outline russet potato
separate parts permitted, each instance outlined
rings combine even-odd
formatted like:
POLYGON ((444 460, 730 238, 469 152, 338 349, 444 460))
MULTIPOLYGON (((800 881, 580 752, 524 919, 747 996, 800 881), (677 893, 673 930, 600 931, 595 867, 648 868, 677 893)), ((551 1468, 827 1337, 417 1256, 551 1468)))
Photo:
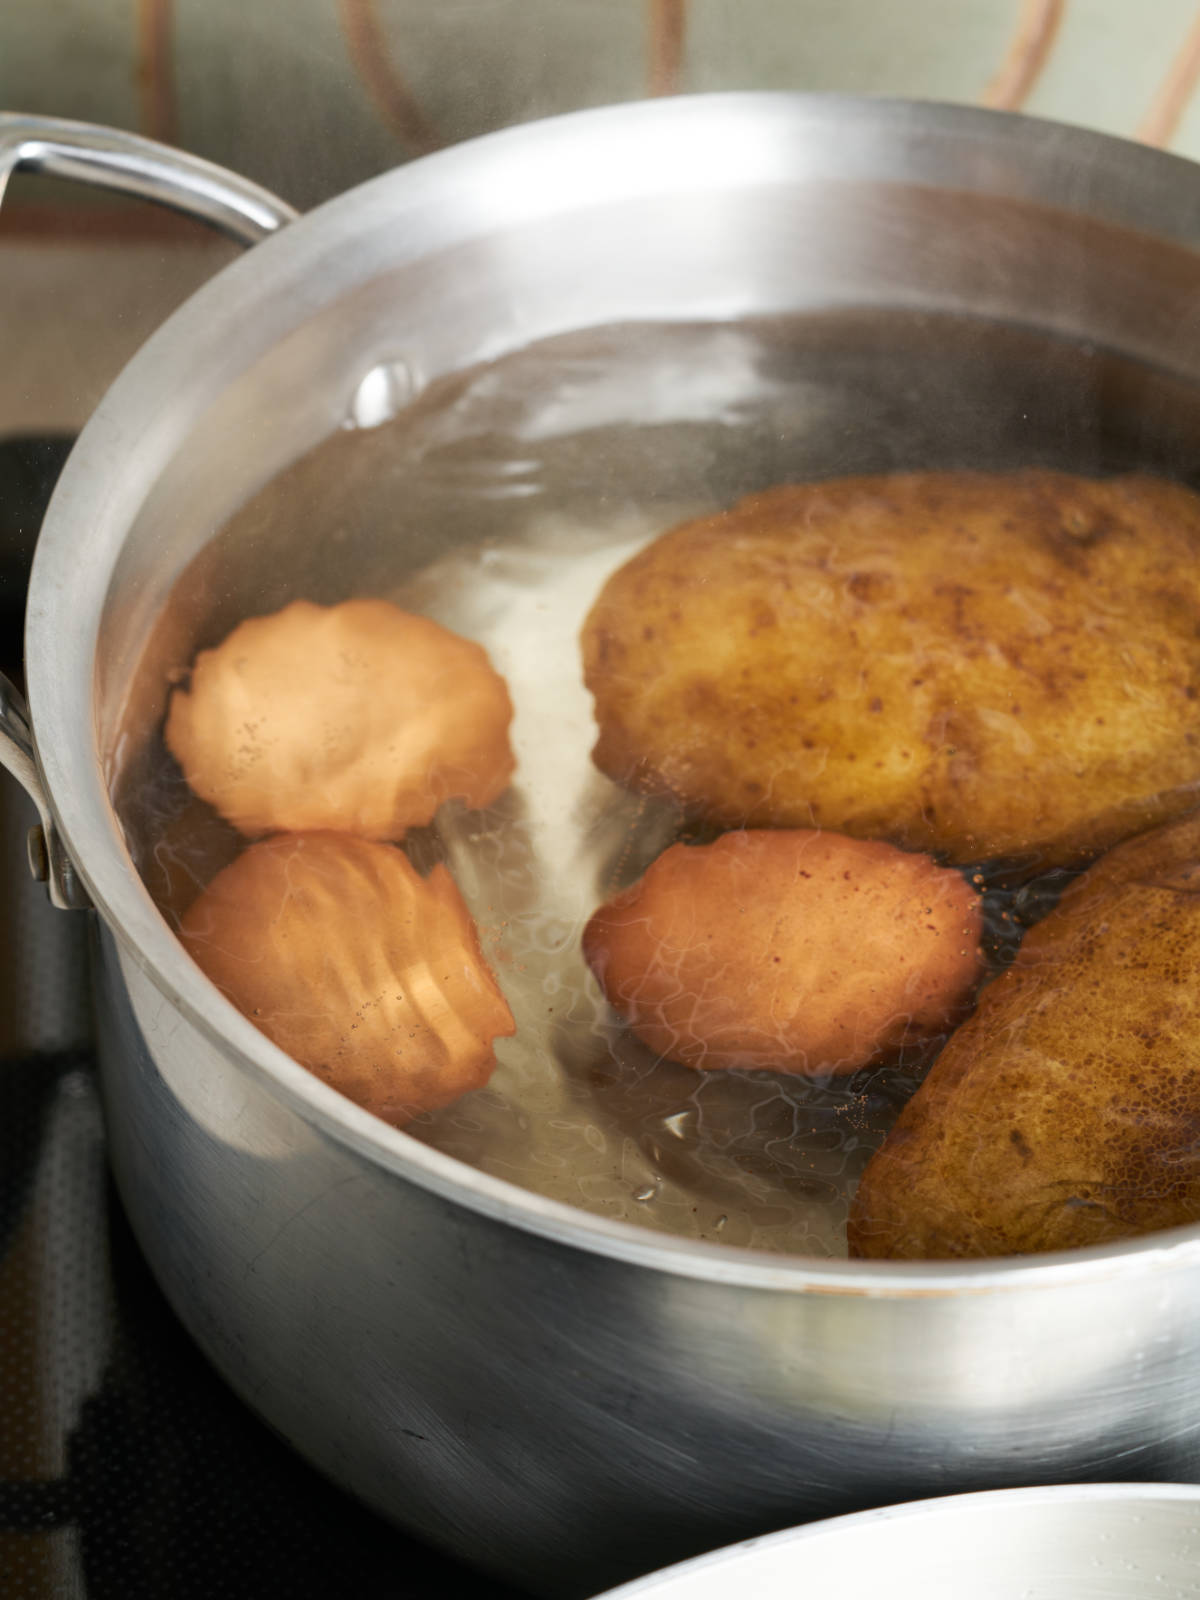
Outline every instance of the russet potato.
POLYGON ((851 1072, 903 1043, 937 1033, 962 1011, 981 973, 979 898, 960 874, 888 845, 808 830, 730 832, 707 846, 673 845, 660 856, 637 883, 597 910, 584 930, 583 951, 611 1004, 653 1052, 697 1069, 762 1068, 791 1073, 851 1072))
POLYGON ((849 1231, 850 1254, 867 1257, 936 1258, 1001 1256, 1097 1244, 1200 1220, 1200 821, 1197 814, 1114 848, 1076 882, 1052 912, 1028 933, 1013 966, 983 991, 976 1011, 951 1039, 864 1173, 852 1206, 849 1231))
POLYGON ((1023 856, 1033 869, 1072 863, 1192 808, 1200 779, 1200 497, 1174 483, 1136 475, 1097 481, 1046 471, 1012 473, 926 472, 842 479, 777 488, 663 534, 613 575, 594 604, 581 640, 599 731, 593 758, 605 773, 632 789, 674 796, 692 815, 725 826, 821 827, 934 852, 955 863, 1023 856))

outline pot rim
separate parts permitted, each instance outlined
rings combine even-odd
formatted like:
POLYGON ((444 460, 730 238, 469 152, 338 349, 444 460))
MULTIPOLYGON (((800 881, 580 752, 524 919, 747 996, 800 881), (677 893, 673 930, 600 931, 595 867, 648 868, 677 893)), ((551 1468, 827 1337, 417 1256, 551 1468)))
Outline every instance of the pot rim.
POLYGON ((112 568, 147 488, 225 383, 205 352, 235 348, 242 368, 335 293, 314 298, 314 272, 331 267, 331 237, 345 221, 450 211, 453 227, 483 232, 494 221, 496 177, 525 214, 539 215, 597 201, 579 194, 578 161, 587 154, 638 193, 670 159, 687 154, 684 182, 700 184, 698 144, 710 147, 729 181, 765 150, 777 161, 780 135, 793 163, 807 129, 852 133, 865 123, 941 145, 980 191, 1077 211, 1084 191, 1087 216, 1146 231, 1195 251, 1200 240, 1200 171, 1188 160, 1087 130, 970 107, 842 95, 753 92, 679 97, 581 111, 490 134, 396 168, 322 205, 223 269, 173 313, 125 367, 83 429, 56 487, 39 539, 30 585, 26 633, 28 688, 40 768, 51 812, 79 875, 124 953, 197 1029, 315 1129, 391 1172, 480 1213, 564 1244, 668 1273, 760 1289, 907 1298, 1055 1286, 1200 1261, 1200 1224, 1070 1252, 972 1262, 867 1262, 782 1255, 667 1235, 547 1199, 430 1148, 357 1107, 286 1056, 231 1005, 190 960, 154 904, 132 865, 108 796, 97 745, 92 695, 97 642, 112 568), (611 155, 618 127, 625 137, 622 161, 611 155), (299 289, 300 313, 293 313, 288 288, 299 289), (90 560, 77 554, 86 530, 90 560))

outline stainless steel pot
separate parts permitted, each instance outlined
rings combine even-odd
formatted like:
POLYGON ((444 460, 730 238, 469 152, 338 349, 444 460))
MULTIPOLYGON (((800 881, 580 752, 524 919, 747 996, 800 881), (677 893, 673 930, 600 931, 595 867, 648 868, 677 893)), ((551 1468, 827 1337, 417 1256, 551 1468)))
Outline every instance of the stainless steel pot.
POLYGON ((719 1551, 614 1590, 605 1600, 721 1600, 735 1592, 751 1594, 758 1600, 792 1600, 795 1595, 834 1594, 841 1600, 874 1600, 883 1592, 897 1600, 957 1600, 966 1593, 980 1600, 1148 1600, 1189 1600, 1200 1584, 1200 1489, 1166 1484, 1107 1484, 998 1491, 912 1503, 814 1524, 719 1551))
MULTIPOLYGON (((171 659, 186 661, 200 621, 154 632, 175 580, 231 513, 273 474, 335 430, 364 374, 386 358, 422 382, 554 332, 635 319, 699 319, 865 305, 949 309, 1097 342, 1157 369, 1185 402, 1200 379, 1200 173, 1180 160, 1090 134, 982 112, 851 99, 748 95, 623 106, 502 133, 390 173, 292 223, 225 270, 171 318, 124 372, 82 434, 56 492, 37 551, 27 622, 29 721, 11 691, 3 702, 6 762, 36 798, 44 820, 34 853, 60 905, 95 904, 101 1064, 114 1169, 143 1248, 179 1314, 235 1389, 324 1470, 382 1511, 486 1567, 548 1592, 582 1592, 732 1538, 825 1514, 944 1490, 1092 1477, 1200 1478, 1200 1227, 1075 1255, 961 1265, 816 1262, 669 1239, 571 1210, 465 1167, 362 1113, 289 1061, 218 995, 178 947, 135 872, 108 794, 131 709, 154 720, 171 659), (139 670, 153 631, 162 673, 139 670)), ((249 239, 287 222, 289 210, 232 178, 135 140, 18 121, 3 126, 4 162, 72 170, 183 205, 249 239)))

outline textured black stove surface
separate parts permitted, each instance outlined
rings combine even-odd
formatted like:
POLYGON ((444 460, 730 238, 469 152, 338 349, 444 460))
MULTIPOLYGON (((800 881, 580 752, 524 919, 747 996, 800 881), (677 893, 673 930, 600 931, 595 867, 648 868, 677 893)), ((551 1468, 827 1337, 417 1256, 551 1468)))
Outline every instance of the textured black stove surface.
MULTIPOLYGON (((24 868, 24 835, 33 813, 7 776, 0 778, 0 1597, 70 1596, 85 1600, 213 1600, 457 1596, 504 1600, 508 1591, 388 1526, 317 1475, 236 1400, 196 1349, 155 1287, 130 1232, 108 1178, 97 1085, 89 1051, 86 996, 87 916, 53 912, 24 868)), ((17 669, 24 582, 41 512, 66 449, 63 441, 0 441, 0 668, 17 669)))

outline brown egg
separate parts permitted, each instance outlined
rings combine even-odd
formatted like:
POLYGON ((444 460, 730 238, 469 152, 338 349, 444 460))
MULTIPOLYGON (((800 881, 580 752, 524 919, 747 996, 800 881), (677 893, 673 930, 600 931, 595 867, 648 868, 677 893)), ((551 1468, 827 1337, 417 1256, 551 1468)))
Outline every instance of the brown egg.
POLYGON ((696 1068, 763 1068, 792 1073, 853 1071, 904 1041, 939 1032, 966 1006, 981 973, 979 900, 961 875, 889 845, 811 830, 734 831, 701 848, 675 844, 655 861, 640 881, 594 913, 584 933, 583 950, 608 999, 651 1051, 696 1068))
POLYGON ((171 694, 165 739, 192 789, 248 838, 278 831, 335 830, 375 839, 399 839, 408 827, 428 824, 443 801, 457 797, 472 807, 486 807, 506 789, 515 767, 507 735, 513 711, 504 680, 493 670, 483 649, 422 616, 410 614, 383 600, 360 599, 326 608, 300 600, 269 616, 245 620, 217 648, 199 653, 188 686, 171 694))
POLYGON ((397 1125, 486 1084, 495 1063, 492 1040, 515 1032, 514 1020, 481 953, 474 924, 448 871, 440 865, 424 880, 398 848, 349 836, 312 833, 280 835, 253 845, 219 873, 182 918, 181 940, 198 964, 229 1000, 295 1060, 360 1105, 397 1125))

